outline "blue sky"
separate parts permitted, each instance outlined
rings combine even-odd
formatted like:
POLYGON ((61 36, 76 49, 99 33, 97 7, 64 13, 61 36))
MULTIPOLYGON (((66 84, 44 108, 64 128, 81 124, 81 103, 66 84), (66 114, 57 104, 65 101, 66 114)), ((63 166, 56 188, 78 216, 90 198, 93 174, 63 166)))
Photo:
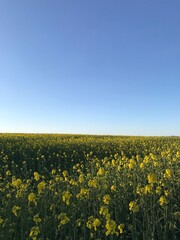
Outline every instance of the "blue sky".
POLYGON ((33 132, 66 133, 110 134, 121 135, 180 135, 180 8, 180 0, 156 0, 75 0, 31 0, 27 1, 21 0, 0 0, 0 132, 33 132))

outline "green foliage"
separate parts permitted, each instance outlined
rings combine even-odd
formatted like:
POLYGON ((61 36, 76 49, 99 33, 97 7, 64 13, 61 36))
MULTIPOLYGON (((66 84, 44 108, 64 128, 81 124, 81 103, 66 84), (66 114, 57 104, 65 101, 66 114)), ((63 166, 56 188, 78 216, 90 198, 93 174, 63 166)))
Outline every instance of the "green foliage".
POLYGON ((68 239, 75 240, 98 239, 159 240, 178 239, 180 205, 179 189, 180 138, 154 137, 128 137, 72 135, 0 134, 0 197, 1 201, 0 208, 0 239, 19 240, 29 239, 38 240, 50 240, 68 239))

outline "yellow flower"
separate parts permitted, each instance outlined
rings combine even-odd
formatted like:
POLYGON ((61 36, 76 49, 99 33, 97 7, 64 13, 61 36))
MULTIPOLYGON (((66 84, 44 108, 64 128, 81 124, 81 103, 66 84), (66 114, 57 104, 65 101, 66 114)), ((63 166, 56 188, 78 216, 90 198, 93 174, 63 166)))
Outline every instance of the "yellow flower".
POLYGON ((81 173, 79 176, 79 183, 82 183, 84 180, 84 174, 81 173))
POLYGON ((170 193, 170 191, 169 190, 165 190, 164 193, 166 197, 168 197, 170 193))
POLYGON ((86 225, 89 229, 93 229, 93 227, 95 231, 97 231, 97 227, 100 226, 101 222, 98 218, 93 218, 93 216, 90 216, 88 219, 87 223, 86 224, 86 225))
POLYGON ((115 221, 111 220, 107 220, 105 226, 107 231, 106 232, 106 236, 115 234, 115 232, 118 236, 118 232, 116 232, 116 228, 117 226, 115 221))
POLYGON ((98 218, 95 218, 92 224, 94 228, 95 231, 97 231, 97 227, 100 226, 101 222, 98 218))
POLYGON ((93 179, 88 181, 88 186, 91 187, 97 188, 98 187, 98 183, 96 179, 93 179))
POLYGON ((64 181, 67 182, 69 181, 68 177, 64 177, 64 181))
POLYGON ((124 229, 124 224, 120 224, 118 227, 118 228, 120 232, 120 234, 122 234, 124 229))
POLYGON ((17 212, 22 208, 20 207, 15 205, 12 210, 12 212, 16 217, 18 213, 17 212))
POLYGON ((150 193, 152 189, 151 185, 146 185, 144 189, 144 194, 146 194, 150 193))
POLYGON ((68 182, 73 186, 75 186, 76 185, 77 187, 78 183, 72 179, 68 182))
POLYGON ((39 182, 40 176, 38 172, 34 172, 34 178, 37 182, 38 180, 39 182))
POLYGON ((156 178, 155 174, 151 173, 150 174, 149 173, 147 177, 148 179, 148 183, 156 183, 157 182, 157 178, 156 178))
POLYGON ((20 187, 22 183, 21 179, 20 178, 16 179, 14 176, 12 179, 12 186, 16 188, 20 188, 20 187))
POLYGON ((118 169, 119 172, 121 170, 121 166, 119 165, 117 169, 118 169))
POLYGON ((53 176, 56 172, 55 168, 54 170, 53 168, 51 172, 52 174, 53 176))
POLYGON ((114 167, 116 164, 116 162, 114 158, 111 162, 112 166, 114 167))
POLYGON ((110 198, 111 200, 110 195, 109 196, 108 194, 103 197, 103 202, 108 205, 110 202, 110 198))
POLYGON ((116 191, 116 186, 114 185, 111 186, 111 191, 116 191))
POLYGON ((89 189, 83 188, 79 191, 81 192, 75 196, 78 198, 88 198, 89 196, 89 189))
POLYGON ((53 205, 52 203, 49 209, 52 211, 54 207, 54 203, 53 205))
POLYGON ((10 176, 11 174, 11 173, 8 169, 6 172, 6 176, 10 176))
POLYGON ((159 194, 161 193, 161 188, 162 187, 158 186, 156 188, 156 193, 159 194))
POLYGON ((168 202, 165 196, 161 196, 159 200, 159 202, 161 206, 169 204, 168 203, 168 202))
POLYGON ((130 161, 128 165, 129 169, 133 169, 136 164, 136 161, 134 159, 130 159, 130 161))
POLYGON ((144 163, 148 163, 149 161, 149 157, 147 156, 145 156, 143 161, 144 163))
POLYGON ((36 224, 41 222, 41 217, 40 219, 39 214, 38 214, 34 216, 33 219, 33 220, 36 224))
POLYGON ((62 213, 58 216, 58 220, 60 220, 60 222, 59 226, 67 224, 70 220, 67 216, 66 213, 62 213))
POLYGON ((104 168, 101 167, 101 169, 100 167, 97 173, 97 175, 100 175, 98 176, 104 175, 104 172, 105 174, 104 168))
POLYGON ((70 199, 72 195, 69 191, 64 191, 62 194, 62 199, 64 203, 65 201, 66 205, 69 205, 70 201, 70 199))
POLYGON ((28 196, 28 201, 31 202, 35 202, 36 197, 34 193, 32 191, 28 196))
POLYGON ((139 211, 139 207, 135 201, 131 201, 129 204, 129 210, 133 212, 134 212, 134 213, 139 211))
POLYGON ((90 218, 89 216, 87 223, 86 221, 86 226, 90 229, 92 229, 93 225, 92 227, 93 216, 91 216, 90 218))
POLYGON ((106 219, 109 219, 110 217, 109 210, 106 206, 102 206, 99 211, 99 214, 105 216, 106 219))
POLYGON ((150 156, 152 160, 156 160, 156 156, 152 153, 150 153, 150 156))
POLYGON ((160 163, 156 161, 154 161, 153 165, 156 167, 160 165, 160 163))
POLYGON ((144 193, 144 188, 139 185, 138 185, 136 189, 136 193, 140 195, 143 195, 144 193))
POLYGON ((39 235, 40 232, 39 227, 35 226, 37 227, 32 227, 30 232, 29 237, 33 239, 34 240, 36 240, 38 235, 39 235))
POLYGON ((0 217, 0 225, 3 224, 4 221, 3 218, 0 217))
POLYGON ((144 167, 144 163, 142 163, 144 162, 140 163, 140 168, 143 169, 144 167))
POLYGON ((46 183, 43 181, 41 182, 37 185, 38 189, 38 193, 41 194, 45 188, 46 187, 46 183))
POLYGON ((164 176, 164 178, 168 179, 169 177, 169 179, 172 178, 172 170, 170 169, 166 169, 164 176))
POLYGON ((67 177, 68 175, 68 173, 65 169, 62 173, 64 177, 67 177))

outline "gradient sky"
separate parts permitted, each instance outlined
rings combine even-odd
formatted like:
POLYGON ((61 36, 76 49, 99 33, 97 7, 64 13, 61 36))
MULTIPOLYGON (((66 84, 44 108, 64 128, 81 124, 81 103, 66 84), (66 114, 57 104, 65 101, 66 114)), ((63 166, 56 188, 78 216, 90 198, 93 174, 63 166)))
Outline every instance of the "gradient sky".
POLYGON ((174 0, 52 0, 0 0, 0 132, 33 132, 66 133, 110 134, 121 135, 180 135, 180 0, 174 0))

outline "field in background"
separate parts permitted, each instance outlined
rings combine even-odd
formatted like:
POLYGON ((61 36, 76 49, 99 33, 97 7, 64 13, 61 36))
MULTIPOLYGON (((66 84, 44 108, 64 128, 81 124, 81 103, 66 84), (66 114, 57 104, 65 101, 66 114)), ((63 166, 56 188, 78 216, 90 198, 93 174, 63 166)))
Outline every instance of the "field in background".
POLYGON ((180 176, 179 168, 180 164, 180 137, 131 137, 76 135, 20 134, 0 134, 0 239, 19 240, 29 239, 38 240, 84 240, 93 239, 160 240, 179 239, 180 229, 179 230, 180 208, 179 182, 180 176))

